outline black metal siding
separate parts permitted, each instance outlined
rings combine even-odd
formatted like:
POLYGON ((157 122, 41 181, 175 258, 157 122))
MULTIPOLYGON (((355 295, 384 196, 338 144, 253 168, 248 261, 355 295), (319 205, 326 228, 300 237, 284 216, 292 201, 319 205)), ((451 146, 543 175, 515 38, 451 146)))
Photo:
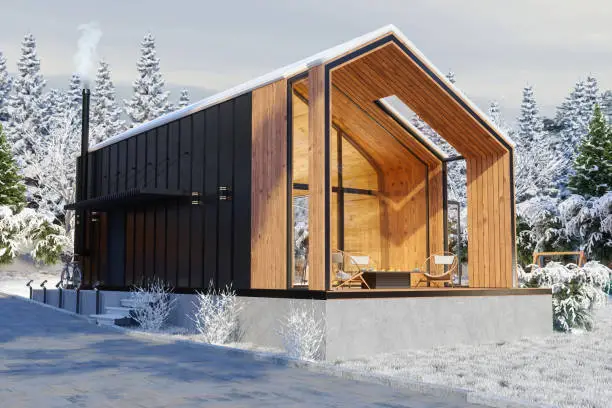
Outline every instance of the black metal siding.
MULTIPOLYGON (((143 278, 155 276, 161 278, 177 288, 205 289, 211 281, 217 288, 232 282, 235 288, 246 289, 250 288, 251 128, 251 94, 249 93, 106 147, 91 153, 90 189, 92 198, 140 187, 148 187, 200 193, 202 204, 197 205, 171 200, 136 208, 129 208, 112 216, 108 231, 108 262, 96 261, 96 267, 84 266, 106 284, 129 286, 141 282, 143 278), (232 201, 218 201, 219 186, 231 187, 233 197, 232 201), (109 267, 124 277, 120 280, 116 273, 110 274, 109 267)), ((96 252, 101 246, 102 228, 95 228, 90 246, 96 252)))

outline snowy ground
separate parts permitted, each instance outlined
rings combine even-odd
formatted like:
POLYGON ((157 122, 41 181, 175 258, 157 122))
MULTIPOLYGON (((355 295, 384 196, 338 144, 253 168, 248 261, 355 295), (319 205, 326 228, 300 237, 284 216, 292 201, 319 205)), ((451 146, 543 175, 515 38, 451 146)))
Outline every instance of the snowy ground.
POLYGON ((62 267, 61 264, 48 266, 38 266, 28 260, 20 258, 15 260, 12 264, 0 265, 0 292, 17 295, 25 297, 29 297, 29 290, 25 285, 30 280, 34 280, 32 286, 38 288, 41 282, 48 279, 47 287, 53 287, 59 281, 62 267))
POLYGON ((547 337, 527 339, 513 342, 473 346, 461 346, 379 355, 372 358, 335 362, 334 366, 341 369, 355 370, 376 376, 388 376, 400 381, 433 383, 472 390, 500 397, 563 407, 579 407, 602 408, 612 406, 612 297, 607 306, 598 311, 598 323, 595 331, 576 334, 554 333, 547 337))
POLYGON ((199 344, 134 335, 89 324, 82 319, 27 301, 0 295, 0 407, 38 408, 95 407, 131 408, 136 407, 158 408, 167 407, 259 407, 263 408, 280 407, 430 408, 476 408, 481 405, 469 403, 459 396, 433 396, 403 389, 394 389, 383 385, 330 376, 300 368, 256 358, 249 353, 237 353, 199 344))

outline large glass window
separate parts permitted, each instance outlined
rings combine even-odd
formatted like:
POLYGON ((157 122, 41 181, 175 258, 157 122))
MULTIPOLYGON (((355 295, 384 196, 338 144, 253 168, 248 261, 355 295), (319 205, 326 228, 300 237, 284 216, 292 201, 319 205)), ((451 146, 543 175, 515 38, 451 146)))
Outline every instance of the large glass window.
POLYGON ((373 162, 350 135, 334 127, 331 132, 330 165, 332 186, 331 209, 331 234, 332 254, 344 254, 341 265, 332 265, 331 274, 331 280, 332 286, 338 284, 338 276, 349 274, 355 269, 365 265, 356 265, 351 261, 356 256, 368 258, 368 265, 375 268, 381 264, 381 214, 378 194, 379 172, 373 162))
POLYGON ((290 231, 292 235, 291 242, 293 246, 290 269, 291 273, 291 287, 307 287, 308 281, 308 186, 309 155, 308 148, 308 80, 304 79, 293 83, 291 99, 292 107, 291 112, 292 116, 291 143, 291 155, 292 161, 291 165, 292 189, 292 210, 291 214, 293 227, 290 231))

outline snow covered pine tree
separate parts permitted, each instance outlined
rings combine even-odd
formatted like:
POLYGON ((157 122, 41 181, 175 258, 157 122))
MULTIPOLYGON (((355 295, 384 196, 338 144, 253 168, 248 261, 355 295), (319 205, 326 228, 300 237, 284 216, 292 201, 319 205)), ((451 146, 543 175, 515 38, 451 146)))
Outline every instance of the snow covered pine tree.
POLYGON ((190 101, 188 90, 184 89, 181 92, 180 97, 178 103, 178 109, 183 108, 189 105, 190 101))
POLYGON ((9 206, 13 212, 19 212, 25 203, 25 187, 20 176, 12 154, 11 148, 7 142, 1 124, 0 127, 0 206, 9 206))
POLYGON ((153 119, 171 111, 172 107, 168 100, 169 92, 164 90, 164 82, 160 70, 160 61, 156 54, 155 40, 152 34, 148 32, 145 36, 141 44, 141 56, 137 64, 138 77, 133 83, 133 89, 134 93, 131 99, 124 101, 126 108, 126 112, 134 124, 137 125, 153 119))
POLYGON ((6 59, 0 50, 0 122, 6 122, 8 119, 8 112, 7 105, 9 94, 11 90, 12 86, 12 77, 8 73, 6 65, 6 59))
POLYGON ((574 193, 590 197, 601 196, 612 189, 612 127, 608 124, 601 111, 600 107, 596 105, 592 121, 590 122, 589 133, 579 147, 579 153, 574 163, 574 174, 570 177, 569 184, 569 189, 574 193))
POLYGON ((516 149, 516 158, 515 162, 516 174, 515 180, 516 184, 516 202, 520 203, 538 195, 545 195, 550 196, 556 194, 555 178, 557 173, 565 162, 556 157, 554 143, 543 130, 542 120, 540 117, 532 86, 526 86, 523 91, 523 100, 521 106, 521 111, 518 119, 519 129, 515 135, 516 149))
POLYGON ((38 142, 38 138, 43 134, 42 101, 43 90, 45 86, 45 81, 40 70, 40 61, 37 55, 36 42, 32 34, 26 34, 23 41, 21 50, 22 54, 17 65, 18 71, 13 83, 13 92, 10 97, 8 110, 9 118, 7 129, 7 138, 16 153, 16 161, 20 163, 25 152, 31 150, 33 145, 38 142))
POLYGON ((108 63, 104 61, 100 61, 95 82, 95 88, 92 95, 91 124, 91 139, 92 145, 103 141, 110 137, 118 134, 125 130, 125 121, 121 119, 121 109, 116 101, 115 87, 111 79, 111 71, 108 63))

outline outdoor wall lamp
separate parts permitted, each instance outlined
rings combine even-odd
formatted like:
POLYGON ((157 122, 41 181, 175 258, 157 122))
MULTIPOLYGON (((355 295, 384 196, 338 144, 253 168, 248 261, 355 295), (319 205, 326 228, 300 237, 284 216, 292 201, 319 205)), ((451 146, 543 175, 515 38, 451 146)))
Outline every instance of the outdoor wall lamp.
POLYGON ((191 204, 194 205, 200 205, 202 204, 201 195, 199 192, 192 192, 191 195, 191 204))
POLYGON ((231 187, 227 186, 221 186, 219 187, 218 188, 218 199, 221 201, 228 201, 232 200, 232 191, 231 187))

